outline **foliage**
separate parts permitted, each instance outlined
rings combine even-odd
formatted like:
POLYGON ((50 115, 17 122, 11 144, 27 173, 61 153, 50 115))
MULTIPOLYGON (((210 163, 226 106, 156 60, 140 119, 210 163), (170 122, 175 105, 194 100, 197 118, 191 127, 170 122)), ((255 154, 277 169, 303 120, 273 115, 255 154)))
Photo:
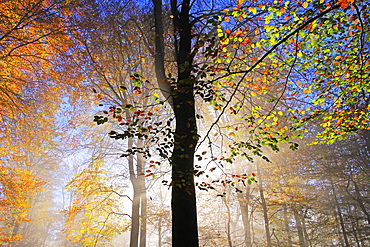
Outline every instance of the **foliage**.
MULTIPOLYGON (((219 55, 213 62, 227 64, 219 67, 221 75, 217 74, 217 81, 221 79, 229 83, 239 73, 241 77, 235 85, 234 94, 239 87, 257 88, 258 92, 252 90, 251 95, 263 94, 263 88, 268 88, 272 81, 279 81, 283 88, 279 97, 269 99, 269 102, 282 101, 290 107, 290 112, 287 116, 290 129, 294 130, 301 129, 309 120, 322 119, 321 125, 324 129, 317 137, 313 144, 320 142, 331 143, 338 139, 342 139, 358 130, 370 128, 369 117, 369 98, 370 86, 368 76, 369 65, 368 44, 369 40, 368 7, 366 3, 361 3, 348 6, 354 1, 339 1, 340 5, 318 1, 307 1, 302 5, 287 1, 280 4, 262 4, 257 7, 245 8, 241 6, 232 10, 225 9, 226 14, 224 18, 218 17, 216 23, 221 46, 219 55), (248 26, 243 29, 234 24, 233 30, 228 29, 231 17, 235 23, 241 22, 251 14, 256 16, 263 25, 255 27, 248 26), (252 78, 257 83, 248 83, 244 81, 251 80, 250 73, 259 67, 263 67, 262 76, 252 78), (244 36, 252 30, 256 35, 253 40, 244 36), (250 64, 247 53, 255 54, 250 64)), ((280 133, 288 127, 280 124, 277 118, 268 129, 280 133)), ((262 120, 256 120, 262 123, 270 116, 274 119, 274 115, 262 116, 262 120)))
MULTIPOLYGON (((28 215, 31 206, 35 203, 35 199, 45 185, 45 173, 52 171, 45 160, 50 158, 52 147, 59 147, 56 136, 63 136, 57 129, 56 115, 60 109, 61 104, 66 102, 67 97, 72 96, 68 99, 70 103, 80 98, 79 88, 82 72, 71 68, 74 61, 68 54, 74 43, 67 33, 68 27, 67 21, 71 11, 71 1, 41 1, 29 0, 21 1, 7 0, 0 3, 0 132, 0 143, 1 195, 2 205, 1 212, 4 223, 1 233, 3 241, 20 241, 30 219, 28 215)), ((61 123, 58 127, 62 127, 61 123)))
POLYGON ((115 190, 115 188, 108 185, 109 177, 104 169, 100 160, 94 161, 71 181, 66 188, 72 191, 72 204, 70 209, 62 212, 67 213, 67 218, 64 231, 69 241, 75 242, 79 242, 84 246, 95 246, 98 244, 103 244, 107 246, 114 236, 120 235, 123 231, 127 231, 129 227, 125 218, 127 215, 121 213, 122 206, 119 200, 120 196, 119 192, 115 190))
POLYGON ((27 213, 32 205, 30 204, 32 196, 41 191, 44 183, 36 178, 30 171, 22 170, 17 168, 7 167, 2 164, 0 167, 0 182, 1 186, 0 195, 1 196, 0 203, 0 219, 1 223, 0 234, 0 243, 3 244, 11 242, 17 242, 22 240, 22 237, 16 230, 22 222, 26 222, 32 220, 27 217, 27 213))
POLYGON ((1 51, 0 55, 1 81, 0 88, 1 102, 0 115, 2 121, 6 121, 8 117, 15 117, 21 112, 28 114, 23 110, 29 108, 33 104, 35 99, 51 99, 55 101, 61 98, 56 95, 64 90, 66 85, 74 85, 78 84, 78 73, 72 72, 77 77, 65 77, 61 54, 66 53, 73 44, 72 39, 68 39, 66 23, 62 19, 68 15, 68 3, 61 4, 55 1, 39 1, 33 0, 21 1, 9 0, 0 2, 0 14, 1 18, 0 33, 0 43, 1 51), (64 83, 61 84, 55 83, 63 78, 64 83), (59 67, 55 67, 58 63, 59 67), (59 61, 55 60, 57 57, 59 61))

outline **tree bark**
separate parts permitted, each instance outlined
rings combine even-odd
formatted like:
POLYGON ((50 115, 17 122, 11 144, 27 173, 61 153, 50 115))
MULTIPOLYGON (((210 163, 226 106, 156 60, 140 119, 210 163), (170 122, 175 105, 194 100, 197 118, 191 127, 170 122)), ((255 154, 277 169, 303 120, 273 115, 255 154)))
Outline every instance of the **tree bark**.
POLYGON ((289 224, 288 214, 287 209, 287 207, 284 203, 284 209, 283 214, 285 225, 284 223, 286 235, 287 247, 291 247, 292 245, 292 238, 290 229, 289 224))
POLYGON ((339 220, 342 232, 343 237, 345 244, 346 247, 347 247, 351 246, 349 244, 347 235, 346 230, 344 223, 344 220, 341 211, 339 203, 337 197, 334 185, 332 179, 330 179, 330 181, 332 189, 334 200, 335 206, 339 220))
POLYGON ((302 217, 302 228, 304 236, 304 247, 308 247, 309 245, 309 236, 308 236, 306 224, 305 219, 306 218, 302 217))
POLYGON ((296 227, 298 232, 299 242, 299 246, 304 247, 305 247, 305 242, 303 229, 302 224, 302 222, 298 213, 294 208, 294 216, 296 223, 296 227))
POLYGON ((172 12, 174 16, 174 23, 179 35, 179 46, 177 50, 177 56, 178 78, 176 88, 173 93, 174 110, 176 121, 176 127, 174 135, 174 147, 171 159, 172 165, 172 200, 171 204, 172 210, 172 247, 197 247, 199 244, 198 237, 197 220, 196 201, 194 179, 194 153, 198 138, 195 114, 195 109, 193 89, 194 82, 191 78, 190 72, 193 60, 191 53, 191 42, 192 38, 190 21, 189 17, 190 5, 190 0, 184 0, 181 5, 181 12, 178 14, 177 5, 177 1, 171 1, 172 12))
MULTIPOLYGON (((142 153, 137 153, 137 173, 139 186, 140 194, 140 223, 139 221, 140 227, 140 237, 139 239, 140 243, 140 247, 146 247, 146 229, 147 211, 146 213, 147 203, 146 191, 145 180, 145 176, 143 175, 145 172, 145 159, 142 153)), ((138 149, 144 149, 144 140, 145 139, 139 138, 137 142, 137 145, 138 149)))
POLYGON ((195 109, 193 89, 194 82, 191 77, 191 70, 193 59, 191 52, 191 43, 192 39, 189 15, 190 9, 190 0, 184 0, 181 4, 181 12, 178 11, 178 5, 176 0, 171 0, 171 7, 175 29, 175 33, 176 39, 179 38, 179 43, 175 45, 178 73, 177 83, 174 89, 164 81, 164 56, 162 12, 162 0, 153 0, 154 6, 156 38, 155 37, 156 47, 155 61, 156 67, 156 74, 160 89, 173 108, 176 121, 176 127, 174 135, 174 146, 171 158, 172 170, 172 199, 171 203, 172 211, 172 247, 196 247, 199 245, 198 236, 196 203, 194 179, 194 153, 198 138, 195 114, 195 109))
POLYGON ((230 208, 228 204, 228 200, 227 202, 226 197, 223 197, 223 202, 225 205, 227 212, 227 217, 226 230, 227 236, 228 246, 231 247, 233 246, 231 234, 232 234, 231 231, 231 215, 230 208))
POLYGON ((154 8, 155 30, 155 52, 154 56, 155 62, 155 69, 157 81, 159 87, 163 95, 170 105, 173 108, 172 89, 168 82, 166 80, 165 66, 164 61, 165 61, 164 40, 163 16, 162 13, 162 0, 153 0, 154 8))
POLYGON ((350 191, 349 192, 347 187, 347 191, 347 192, 351 198, 357 202, 360 207, 362 211, 366 216, 367 221, 370 226, 370 214, 367 209, 365 205, 363 200, 363 196, 361 195, 360 190, 356 181, 352 178, 351 179, 351 180, 354 186, 355 190, 355 195, 357 196, 353 196, 351 192, 350 191))
POLYGON ((260 174, 259 181, 259 189, 261 201, 261 205, 263 210, 264 222, 266 237, 266 241, 267 247, 271 247, 272 246, 271 241, 271 237, 269 227, 269 223, 267 207, 266 202, 264 195, 263 185, 262 176, 258 162, 256 166, 257 168, 257 173, 260 174))
POLYGON ((365 141, 366 148, 369 156, 370 154, 370 130, 361 130, 360 133, 365 141))
MULTIPOLYGON (((130 247, 138 247, 139 230, 140 226, 139 212, 140 208, 140 192, 139 187, 138 180, 135 174, 134 163, 134 159, 133 155, 129 155, 129 166, 130 180, 132 184, 133 188, 133 192, 132 209, 131 222, 130 243, 130 247)), ((134 140, 133 138, 129 138, 128 141, 128 148, 131 149, 133 148, 133 144, 134 140)))
MULTIPOLYGON (((162 225, 163 217, 163 213, 164 212, 160 211, 158 221, 158 243, 157 245, 158 247, 162 247, 162 225)), ((160 187, 159 190, 159 195, 160 205, 163 205, 163 200, 162 187, 160 187)))
POLYGON ((246 247, 250 247, 251 245, 251 221, 249 215, 249 203, 250 193, 251 187, 247 185, 245 195, 243 198, 243 194, 239 193, 237 194, 240 208, 243 222, 245 238, 245 245, 246 247))

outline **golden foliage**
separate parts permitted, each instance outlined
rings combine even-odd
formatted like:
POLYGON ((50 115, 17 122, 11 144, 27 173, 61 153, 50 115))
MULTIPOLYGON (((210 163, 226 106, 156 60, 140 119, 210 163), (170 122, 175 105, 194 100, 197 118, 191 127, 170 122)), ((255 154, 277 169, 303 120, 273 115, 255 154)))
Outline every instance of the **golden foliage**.
POLYGON ((114 237, 129 229, 129 225, 126 218, 127 215, 121 213, 123 207, 120 203, 118 194, 114 192, 114 188, 107 185, 109 178, 105 172, 100 161, 94 161, 68 184, 66 188, 72 192, 73 204, 69 210, 63 211, 67 217, 65 228, 63 232, 67 235, 67 239, 72 242, 79 242, 84 246, 96 246, 96 244, 104 244, 104 246, 110 246, 109 243, 114 237))

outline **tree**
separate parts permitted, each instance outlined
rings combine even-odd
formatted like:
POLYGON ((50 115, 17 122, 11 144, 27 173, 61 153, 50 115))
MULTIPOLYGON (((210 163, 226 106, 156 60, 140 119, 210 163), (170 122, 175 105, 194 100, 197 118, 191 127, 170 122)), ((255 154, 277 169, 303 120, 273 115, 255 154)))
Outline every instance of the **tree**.
POLYGON ((15 168, 11 169, 6 169, 2 166, 0 179, 1 185, 1 209, 0 207, 2 225, 0 232, 0 238, 1 244, 11 243, 21 241, 23 237, 19 233, 19 227, 21 223, 30 220, 27 216, 27 213, 30 207, 30 198, 40 191, 43 183, 34 176, 31 172, 15 168))
POLYGON ((8 121, 8 119, 16 116, 20 113, 27 114, 25 110, 34 103, 33 99, 38 98, 42 98, 55 100, 59 99, 54 92, 59 91, 59 93, 68 86, 76 85, 81 77, 64 77, 65 83, 59 85, 54 82, 60 78, 63 69, 62 65, 58 67, 52 66, 58 64, 58 59, 62 61, 61 55, 65 53, 73 44, 72 40, 68 41, 67 28, 67 23, 63 22, 63 16, 71 14, 69 9, 70 5, 52 1, 48 2, 33 0, 29 0, 21 2, 10 0, 1 2, 1 27, 0 46, 2 47, 0 57, 0 65, 3 72, 1 76, 1 117, 2 121, 8 121), (48 95, 44 92, 48 90, 48 95))
MULTIPOLYGON (((71 3, 55 1, 36 1, 32 0, 20 1, 9 0, 0 2, 0 67, 1 71, 0 80, 0 145, 1 193, 2 203, 1 213, 4 217, 1 232, 3 242, 20 242, 32 218, 28 215, 36 199, 46 188, 50 189, 43 180, 45 174, 38 169, 43 160, 51 157, 51 147, 56 146, 56 138, 61 133, 56 130, 57 123, 56 116, 60 111, 60 107, 68 95, 72 101, 80 97, 79 88, 82 71, 72 70, 73 59, 68 57, 70 49, 75 43, 69 38, 67 16, 71 14, 71 3), (66 77, 65 70, 71 71, 66 77)), ((44 169, 50 168, 45 165, 44 169)))
POLYGON ((103 167, 102 161, 99 157, 94 161, 69 183, 68 187, 72 192, 72 198, 73 202, 70 210, 66 211, 68 217, 66 223, 66 227, 64 231, 71 242, 79 242, 84 246, 95 246, 99 244, 107 244, 111 241, 113 237, 120 234, 128 229, 128 224, 126 218, 127 215, 122 213, 122 206, 119 199, 125 196, 119 193, 120 188, 115 188, 113 184, 109 185, 109 175, 105 174, 103 167))
MULTIPOLYGON (((146 246, 146 208, 147 201, 145 181, 146 177, 156 176, 150 170, 155 169, 157 162, 148 163, 145 149, 149 147, 156 137, 146 134, 155 127, 147 123, 153 118, 153 112, 160 112, 159 106, 153 107, 147 105, 157 104, 155 88, 149 81, 153 77, 152 58, 150 54, 154 54, 151 37, 147 37, 142 34, 148 32, 151 20, 146 14, 143 20, 137 17, 141 15, 142 7, 133 3, 122 1, 106 3, 88 1, 84 5, 86 9, 74 18, 78 31, 75 36, 83 45, 84 49, 79 58, 84 61, 90 73, 91 86, 93 91, 104 105, 111 105, 109 111, 103 111, 102 114, 111 114, 116 121, 108 135, 115 139, 127 138, 127 142, 119 142, 115 150, 111 147, 112 152, 116 155, 117 150, 125 149, 120 156, 127 159, 129 178, 133 187, 130 246, 146 246), (119 133, 127 127, 133 132, 125 131, 123 135, 119 133)), ((95 120, 98 124, 105 123, 108 119, 102 116, 95 116, 95 120)))
MULTIPOLYGON (((170 161, 172 166, 172 186, 173 246, 198 246, 197 223, 194 177, 194 157, 196 146, 202 144, 207 138, 222 116, 228 111, 235 115, 244 107, 246 97, 255 97, 268 91, 270 81, 275 81, 281 85, 280 96, 270 98, 263 106, 255 105, 249 109, 250 113, 242 115, 246 126, 238 130, 250 133, 248 140, 236 142, 231 145, 231 157, 223 157, 228 163, 233 162, 235 156, 242 154, 251 161, 254 154, 268 160, 263 154, 262 145, 268 146, 278 152, 278 143, 289 142, 293 150, 298 146, 290 141, 289 135, 297 129, 302 134, 301 126, 310 120, 323 117, 322 127, 327 128, 318 137, 329 143, 357 130, 368 128, 368 81, 364 72, 358 77, 357 71, 367 71, 369 65, 366 61, 366 42, 363 22, 367 12, 366 5, 357 6, 348 1, 342 1, 338 4, 320 1, 300 3, 269 3, 258 5, 249 4, 239 1, 238 7, 231 10, 210 12, 205 15, 189 1, 171 1, 171 15, 175 32, 172 37, 176 59, 177 75, 158 82, 161 89, 168 82, 164 95, 170 94, 170 98, 166 97, 172 103, 176 125, 172 143, 173 149, 170 161), (196 123, 197 118, 194 94, 220 111, 200 143, 196 123), (283 112, 276 109, 277 103, 285 99, 291 109, 285 126, 281 125, 284 119, 283 112), (330 72, 320 72, 328 67, 326 61, 340 60, 330 72), (210 37, 196 30, 202 30, 216 30, 215 37, 210 37), (206 57, 200 64, 193 63, 200 53, 206 57), (344 67, 351 69, 346 75, 340 73, 344 67), (348 49, 347 41, 359 49, 348 49), (336 125, 328 124, 328 119, 335 119, 336 125), (325 92, 329 90, 338 97, 334 98, 325 92), (247 35, 251 30, 255 35, 252 39, 247 35), (353 18, 344 15, 344 11, 349 11, 349 15, 353 14, 353 18), (199 24, 206 18, 208 24, 204 25, 199 24), (259 77, 252 77, 253 73, 261 73, 259 77), (337 57, 344 50, 346 56, 337 57), (330 132, 329 137, 321 137, 330 132), (316 44, 310 40, 319 40, 316 44), (325 46, 324 53, 319 52, 325 46), (214 64, 208 64, 208 58, 214 64), (306 80, 305 85, 299 79, 306 80), (350 100, 344 100, 350 94, 350 100), (253 19, 256 23, 248 24, 253 19), (237 95, 243 96, 239 101, 237 95), (295 98, 287 97, 287 93, 295 98), (343 117, 350 119, 346 122, 343 117), (288 102, 295 99, 293 103, 288 102)), ((156 38, 162 38, 160 18, 156 18, 156 38)), ((161 40, 157 40, 157 59, 163 61, 161 40)), ((160 1, 154 1, 156 9, 160 9, 160 1)), ((134 74, 133 79, 139 81, 140 75, 134 74)), ((163 72, 158 72, 157 78, 163 78, 163 72)))

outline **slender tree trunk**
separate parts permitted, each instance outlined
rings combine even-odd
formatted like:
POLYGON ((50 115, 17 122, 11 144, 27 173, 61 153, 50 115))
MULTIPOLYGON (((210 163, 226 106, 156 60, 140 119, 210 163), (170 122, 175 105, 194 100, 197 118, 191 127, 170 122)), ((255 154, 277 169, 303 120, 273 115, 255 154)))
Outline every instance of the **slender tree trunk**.
MULTIPOLYGON (((132 184, 133 188, 133 194, 134 192, 132 203, 131 227, 130 238, 130 247, 138 247, 139 230, 140 226, 140 213, 139 215, 140 207, 140 192, 138 180, 135 174, 134 163, 134 159, 133 155, 129 155, 129 166, 130 180, 132 184)), ((131 149, 133 148, 133 144, 134 140, 133 138, 129 138, 128 141, 128 148, 131 149)))
MULTIPOLYGON (((142 153, 137 153, 137 174, 139 186, 140 194, 140 223, 139 221, 140 229, 140 247, 145 247, 146 245, 146 225, 147 215, 146 210, 147 204, 146 191, 145 180, 145 176, 143 175, 145 172, 145 159, 142 153)), ((144 147, 144 140, 140 138, 137 142, 137 148, 139 149, 143 149, 144 147)))
POLYGON ((305 219, 306 218, 302 217, 302 228, 304 236, 304 247, 308 247, 310 242, 309 240, 309 236, 308 236, 306 224, 305 219))
POLYGON ((264 195, 263 185, 262 176, 258 162, 256 165, 257 167, 257 171, 260 176, 259 179, 259 189, 261 201, 261 205, 263 210, 264 222, 266 237, 267 247, 271 247, 272 246, 271 241, 271 237, 270 233, 269 226, 268 212, 266 202, 264 195))
MULTIPOLYGON (((359 241, 358 230, 358 222, 359 222, 357 218, 355 217, 350 217, 350 223, 351 229, 353 236, 356 241, 356 245, 357 247, 364 246, 361 243, 360 239, 359 241)), ((353 208, 351 206, 347 206, 347 210, 349 215, 357 215, 357 208, 354 208, 354 211, 353 208)), ((352 245, 354 245, 353 242, 352 240, 352 245)))
POLYGON ((286 239, 287 243, 287 247, 291 247, 292 245, 292 238, 290 229, 289 225, 288 214, 286 205, 284 205, 283 218, 284 216, 285 225, 286 239))
MULTIPOLYGON (((13 229, 13 233, 12 236, 16 236, 18 233, 20 228, 19 223, 15 222, 13 229)), ((10 242, 9 245, 10 246, 16 246, 17 244, 18 243, 14 243, 10 242)))
POLYGON ((348 193, 359 205, 362 211, 366 216, 367 221, 370 226, 370 214, 367 209, 364 203, 363 198, 360 192, 360 190, 357 183, 354 179, 351 179, 354 185, 356 197, 352 196, 352 195, 349 191, 348 193))
POLYGON ((304 233, 303 231, 302 222, 300 218, 299 214, 295 209, 294 212, 294 216, 296 223, 296 227, 298 232, 299 242, 299 246, 304 247, 305 247, 304 233))
POLYGON ((334 200, 335 205, 341 228, 343 237, 345 244, 346 247, 347 247, 351 246, 349 244, 347 235, 346 230, 344 223, 344 220, 341 211, 339 203, 337 197, 334 185, 332 179, 330 179, 330 181, 332 189, 334 200))
POLYGON ((155 52, 154 56, 155 62, 155 69, 157 81, 159 87, 162 93, 165 98, 173 108, 172 89, 168 82, 166 80, 165 66, 164 61, 165 61, 164 40, 163 16, 162 13, 162 0, 152 0, 154 5, 155 32, 155 52))
POLYGON ((246 247, 250 247, 251 245, 251 222, 249 214, 249 207, 250 193, 251 187, 247 185, 246 190, 244 197, 243 198, 243 194, 239 193, 237 194, 240 208, 243 222, 244 230, 245 245, 246 247))
POLYGON ((227 212, 227 223, 226 225, 227 229, 226 227, 227 234, 228 246, 231 247, 233 246, 232 242, 231 233, 231 214, 229 206, 227 203, 226 197, 223 197, 223 201, 225 205, 227 212))
MULTIPOLYGON (((161 212, 159 213, 158 226, 158 242, 157 246, 160 247, 162 246, 162 227, 163 213, 161 212)), ((163 199, 162 188, 160 185, 159 192, 159 199, 161 204, 159 205, 163 205, 163 199)))
MULTIPOLYGON (((46 245, 46 241, 48 237, 48 233, 47 235, 46 233, 42 240, 42 244, 41 247, 47 246, 46 245)), ((46 229, 47 229, 46 232, 49 232, 50 231, 50 227, 51 223, 48 223, 46 229)))
POLYGON ((361 130, 360 133, 365 141, 365 143, 367 150, 367 151, 370 156, 370 130, 361 130))
POLYGON ((140 247, 146 247, 146 243, 147 227, 147 205, 146 190, 144 190, 141 194, 141 219, 140 238, 140 247))

